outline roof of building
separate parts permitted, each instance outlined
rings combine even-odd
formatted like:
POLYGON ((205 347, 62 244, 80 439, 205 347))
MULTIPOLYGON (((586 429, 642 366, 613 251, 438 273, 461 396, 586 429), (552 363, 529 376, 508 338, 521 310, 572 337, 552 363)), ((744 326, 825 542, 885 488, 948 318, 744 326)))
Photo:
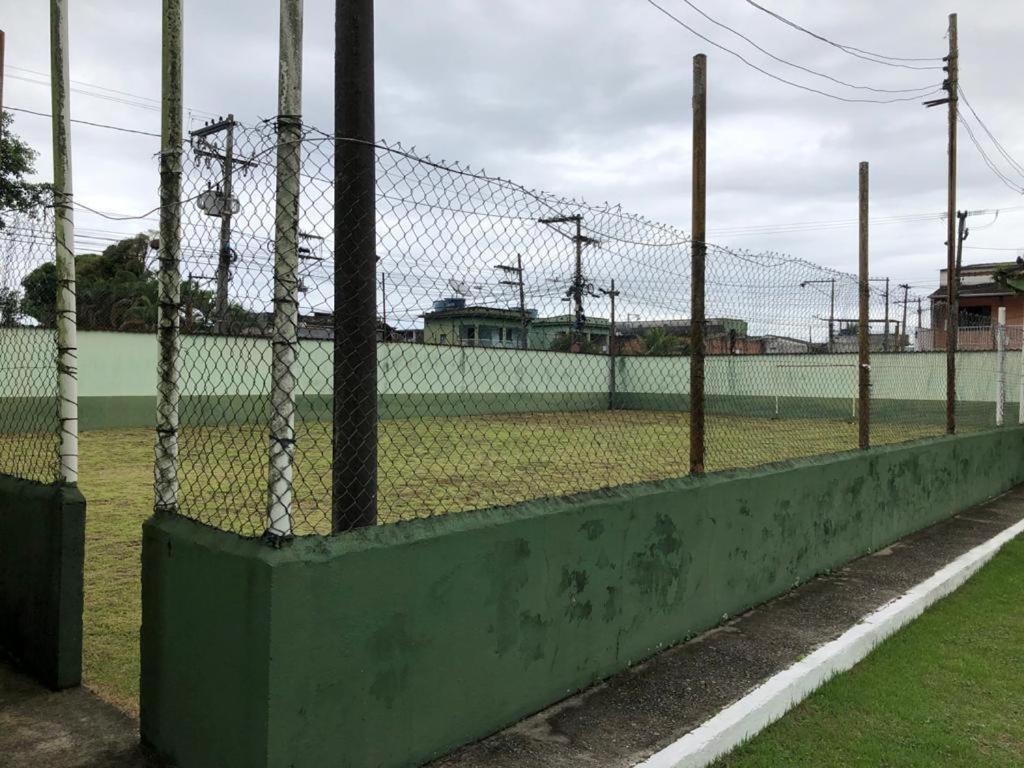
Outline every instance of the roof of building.
MULTIPOLYGON (((540 326, 570 326, 574 324, 576 316, 567 314, 563 315, 542 318, 538 318, 532 321, 531 325, 535 327, 540 326)), ((610 326, 610 320, 603 318, 593 318, 585 315, 584 324, 585 327, 597 327, 606 328, 610 326)))
POLYGON ((522 312, 517 309, 507 309, 479 306, 468 306, 466 307, 426 312, 421 317, 428 320, 467 318, 504 320, 521 322, 522 312))
MULTIPOLYGON (((984 283, 970 285, 961 285, 958 292, 959 297, 1002 296, 1007 296, 1016 295, 1016 292, 1009 289, 993 281, 984 283)), ((931 299, 944 299, 948 296, 946 287, 940 287, 928 296, 931 299)))

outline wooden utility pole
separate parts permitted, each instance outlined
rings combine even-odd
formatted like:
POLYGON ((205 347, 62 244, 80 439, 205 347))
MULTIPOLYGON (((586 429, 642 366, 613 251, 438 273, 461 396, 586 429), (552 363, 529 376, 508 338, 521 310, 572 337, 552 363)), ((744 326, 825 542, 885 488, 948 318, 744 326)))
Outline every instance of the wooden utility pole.
POLYGON ((506 265, 497 265, 497 269, 501 270, 507 274, 515 274, 515 279, 502 280, 499 284, 517 288, 521 323, 521 330, 520 347, 524 350, 528 348, 527 339, 529 318, 527 312, 525 298, 525 290, 524 271, 521 254, 517 254, 517 261, 516 266, 506 265))
POLYGON ((691 286, 690 403, 690 474, 703 474, 705 470, 704 351, 706 234, 706 143, 707 121, 707 59, 703 53, 693 57, 693 83, 692 194, 691 253, 692 261, 691 286))
POLYGON ((898 338, 898 348, 901 352, 905 350, 905 345, 904 340, 907 335, 907 320, 909 297, 909 284, 902 284, 898 286, 904 290, 902 321, 902 331, 898 338))
POLYGON ((219 216, 221 220, 219 243, 219 253, 213 313, 217 323, 218 333, 227 333, 227 322, 231 266, 234 260, 234 254, 231 247, 232 217, 234 213, 233 182, 234 166, 251 167, 256 166, 253 160, 236 158, 234 150, 236 121, 230 113, 227 118, 212 121, 190 133, 193 143, 193 148, 196 156, 222 163, 222 185, 213 208, 206 211, 208 215, 219 216), (223 153, 207 141, 208 137, 224 133, 224 148, 223 153))
POLYGON ((613 410, 616 390, 616 356, 617 352, 616 343, 616 299, 621 293, 615 289, 615 279, 611 279, 609 289, 601 289, 602 293, 610 299, 610 318, 608 351, 609 357, 609 410, 613 410))
POLYGON ((944 103, 948 105, 947 235, 946 239, 947 253, 947 377, 946 430, 950 435, 955 432, 956 367, 957 333, 958 315, 953 313, 957 303, 956 257, 957 245, 957 226, 953 219, 957 216, 957 147, 959 56, 957 14, 949 14, 949 52, 945 58, 947 77, 943 85, 948 94, 946 98, 924 102, 930 108, 944 103))
POLYGON ((859 408, 858 429, 859 447, 866 450, 870 445, 870 357, 869 334, 869 168, 868 162, 861 162, 859 168, 859 315, 858 338, 858 396, 859 408))
POLYGON ((574 271, 571 285, 566 294, 574 303, 574 317, 572 339, 574 349, 581 350, 584 334, 585 315, 584 310, 584 294, 593 291, 587 287, 583 270, 582 251, 584 245, 596 245, 600 242, 582 234, 582 215, 578 215, 539 219, 539 223, 552 227, 560 234, 573 240, 575 244, 575 260, 574 271), (569 236, 554 225, 572 222, 575 227, 575 233, 569 236))
POLYGON ((233 115, 229 114, 227 120, 223 172, 223 192, 224 208, 221 215, 221 224, 215 302, 215 310, 221 333, 227 333, 228 287, 232 260, 231 231, 233 196, 233 172, 234 132, 235 124, 233 115))

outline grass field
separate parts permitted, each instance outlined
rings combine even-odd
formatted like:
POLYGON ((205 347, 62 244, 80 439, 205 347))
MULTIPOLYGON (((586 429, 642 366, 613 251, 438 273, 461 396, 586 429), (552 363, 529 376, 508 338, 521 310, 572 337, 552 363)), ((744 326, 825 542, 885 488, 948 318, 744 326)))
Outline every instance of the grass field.
MULTIPOLYGON (((682 476, 688 472, 688 415, 683 413, 611 411, 383 421, 380 426, 380 517, 383 522, 492 506, 634 482, 682 476)), ((137 711, 140 608, 139 570, 141 527, 152 506, 153 431, 141 430, 83 432, 80 449, 80 485, 88 501, 85 579, 85 679, 87 685, 128 712, 137 711)), ((182 500, 201 516, 249 534, 261 532, 265 492, 265 435, 252 427, 192 428, 182 431, 182 500)), ((708 470, 752 466, 784 459, 853 449, 856 445, 856 424, 812 419, 784 420, 712 416, 708 418, 708 470)), ((300 429, 297 475, 300 532, 323 531, 329 516, 330 495, 325 481, 329 467, 329 426, 314 424, 300 429)), ((872 435, 876 445, 941 434, 941 426, 881 425, 872 435)))
POLYGON ((882 645, 857 667, 831 681, 782 719, 714 766, 718 768, 828 768, 874 768, 878 766, 966 768, 1009 768, 1024 765, 1024 625, 1021 595, 1024 590, 1024 540, 1016 539, 967 584, 882 645))

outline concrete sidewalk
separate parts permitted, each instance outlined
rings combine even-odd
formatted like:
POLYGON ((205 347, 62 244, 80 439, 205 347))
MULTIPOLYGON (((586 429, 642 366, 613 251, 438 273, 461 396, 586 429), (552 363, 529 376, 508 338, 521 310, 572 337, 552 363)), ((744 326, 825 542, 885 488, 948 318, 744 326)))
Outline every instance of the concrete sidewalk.
POLYGON ((7 662, 0 662, 0 768, 155 768, 160 764, 144 755, 138 743, 138 723, 85 688, 56 693, 42 687, 29 678, 17 672, 7 662))
POLYGON ((883 550, 857 560, 831 574, 816 579, 689 642, 672 649, 486 739, 431 764, 433 768, 567 768, 573 766, 632 767, 677 740, 769 678, 845 632, 870 613, 898 597, 968 551, 1024 518, 1024 485, 1003 496, 908 537, 883 550))
MULTIPOLYGON (((956 558, 1024 518, 1024 490, 1022 486, 1001 497, 906 538, 884 550, 858 560, 832 574, 820 577, 691 641, 668 651, 480 742, 433 763, 433 768, 561 768, 571 766, 631 767, 681 737, 756 686, 826 642, 833 640, 865 616, 929 577, 956 558)), ((84 688, 53 694, 0 661, 0 768, 156 768, 160 763, 144 754, 138 745, 138 723, 84 688)))

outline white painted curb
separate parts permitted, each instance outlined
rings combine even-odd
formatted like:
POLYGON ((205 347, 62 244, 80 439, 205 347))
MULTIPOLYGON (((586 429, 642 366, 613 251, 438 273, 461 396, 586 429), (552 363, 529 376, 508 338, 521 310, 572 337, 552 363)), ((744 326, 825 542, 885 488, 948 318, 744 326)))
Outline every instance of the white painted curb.
POLYGON ((774 676, 747 695, 680 739, 639 764, 635 768, 702 768, 748 739, 779 718, 836 674, 848 670, 870 653, 875 646, 920 615, 928 607, 957 589, 993 557, 1004 545, 1024 532, 1024 520, 961 556, 897 599, 874 612, 835 640, 824 645, 800 661, 774 676))

